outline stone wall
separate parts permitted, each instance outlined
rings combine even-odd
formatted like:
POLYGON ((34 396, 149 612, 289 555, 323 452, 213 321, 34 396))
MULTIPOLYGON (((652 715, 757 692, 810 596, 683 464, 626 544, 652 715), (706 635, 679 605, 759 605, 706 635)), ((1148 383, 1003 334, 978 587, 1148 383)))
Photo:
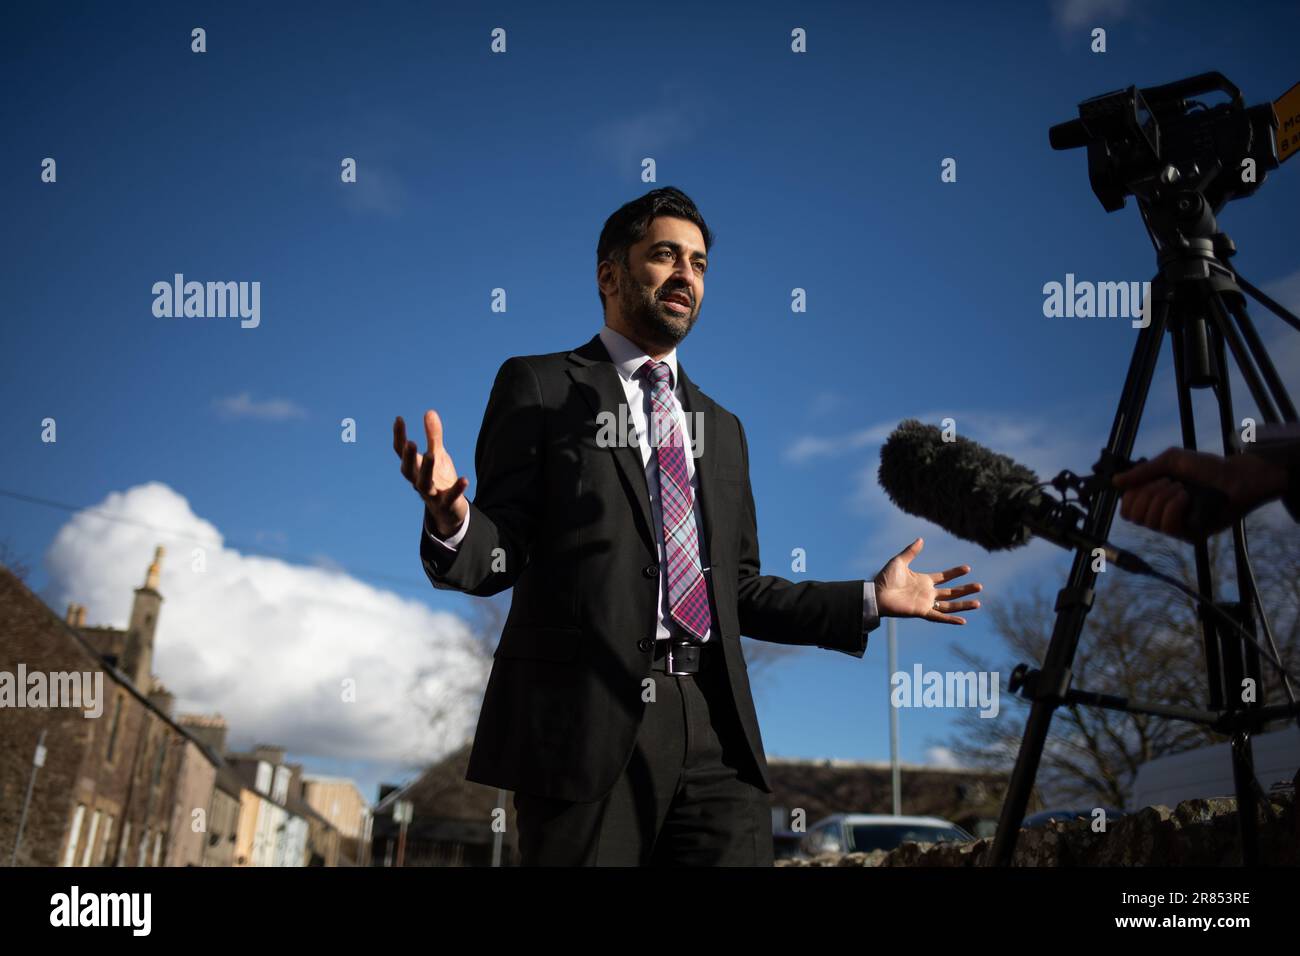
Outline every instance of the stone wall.
MULTIPOLYGON (((1148 807, 1113 822, 1104 833, 1094 832, 1089 820, 1083 819, 1020 831, 1013 862, 1017 866, 1240 866, 1238 822, 1235 799, 1200 799, 1181 802, 1174 811, 1164 806, 1148 807)), ((906 844, 890 852, 828 854, 809 860, 780 860, 777 866, 981 866, 992 852, 991 838, 962 844, 906 844)), ((1271 819, 1261 806, 1259 817, 1260 862, 1265 865, 1294 866, 1300 863, 1300 815, 1293 791, 1270 795, 1271 819)))

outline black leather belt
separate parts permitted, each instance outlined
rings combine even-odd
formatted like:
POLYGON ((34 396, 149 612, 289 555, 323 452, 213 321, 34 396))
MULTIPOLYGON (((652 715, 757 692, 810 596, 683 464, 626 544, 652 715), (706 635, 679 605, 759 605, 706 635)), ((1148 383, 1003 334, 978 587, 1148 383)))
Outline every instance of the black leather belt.
POLYGON ((686 676, 698 674, 710 666, 717 652, 716 643, 717 639, 715 634, 705 643, 681 641, 670 639, 656 640, 656 645, 652 668, 673 676, 686 676))

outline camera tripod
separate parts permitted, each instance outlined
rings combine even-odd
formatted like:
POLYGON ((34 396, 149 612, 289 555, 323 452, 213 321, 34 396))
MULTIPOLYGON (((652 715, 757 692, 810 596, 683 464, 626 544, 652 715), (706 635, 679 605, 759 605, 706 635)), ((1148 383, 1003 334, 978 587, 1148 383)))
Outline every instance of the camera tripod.
MULTIPOLYGON (((1213 388, 1225 455, 1239 454, 1227 358, 1230 353, 1266 423, 1296 422, 1296 410, 1247 312, 1245 292, 1300 331, 1300 321, 1234 271, 1227 263, 1236 247, 1217 227, 1216 209, 1230 198, 1215 177, 1237 175, 1230 162, 1207 162, 1203 155, 1198 160, 1160 161, 1155 175, 1121 180, 1134 195, 1157 252, 1158 269, 1146 307, 1150 322, 1138 335, 1107 445, 1093 470, 1104 478, 1087 514, 1085 532, 1095 539, 1106 540, 1120 494, 1108 482, 1130 457, 1166 330, 1171 336, 1183 446, 1194 451, 1197 444, 1191 389, 1213 388), (1217 203, 1206 195, 1214 187, 1220 191, 1217 203)), ((1259 859, 1257 821, 1260 808, 1273 813, 1254 773, 1251 737, 1273 720, 1300 715, 1290 683, 1282 672, 1282 685, 1290 702, 1269 707, 1241 692, 1246 680, 1261 688, 1261 656, 1256 646, 1201 607, 1199 617, 1208 684, 1207 710, 1133 701, 1071 687, 1071 671, 1085 618, 1092 604, 1096 577, 1089 550, 1078 548, 1066 585, 1057 593, 1055 626, 1041 668, 1020 665, 1012 674, 1009 689, 1033 702, 997 829, 989 865, 1010 865, 1055 709, 1064 705, 1090 706, 1202 724, 1230 737, 1243 864, 1255 865, 1259 859)), ((1279 656, 1255 583, 1243 523, 1239 518, 1231 528, 1238 596, 1233 602, 1216 598, 1206 538, 1193 544, 1198 591, 1254 638, 1261 627, 1275 659, 1279 656)), ((1129 97, 1130 126, 1155 145, 1144 99, 1133 88, 1080 105, 1084 120, 1053 129, 1053 145, 1062 148, 1084 144, 1083 139, 1056 136, 1067 125, 1088 133, 1093 186, 1109 211, 1124 205, 1112 181, 1109 196, 1102 196, 1106 171, 1093 164, 1093 146, 1102 139, 1089 125, 1088 104, 1109 100, 1105 122, 1114 123, 1116 97, 1129 97)), ((1207 82, 1236 94, 1235 122, 1240 123, 1240 94, 1218 74, 1209 74, 1142 92, 1155 103, 1158 97, 1182 107, 1182 94, 1201 91, 1207 82)), ((1125 155, 1109 146, 1098 154, 1125 155)))

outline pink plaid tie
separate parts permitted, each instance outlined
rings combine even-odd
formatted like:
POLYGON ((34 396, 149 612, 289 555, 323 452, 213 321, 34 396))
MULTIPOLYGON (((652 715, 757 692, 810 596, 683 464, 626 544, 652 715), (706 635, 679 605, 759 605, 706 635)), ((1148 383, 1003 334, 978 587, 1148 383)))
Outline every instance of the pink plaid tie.
POLYGON ((693 497, 686 465, 683 440, 675 414, 678 404, 669 381, 671 370, 667 363, 648 359, 637 371, 637 375, 647 373, 652 383, 652 446, 657 451, 663 531, 666 549, 668 598, 671 616, 694 638, 702 641, 711 621, 711 611, 706 582, 701 570, 697 535, 693 509, 693 497))

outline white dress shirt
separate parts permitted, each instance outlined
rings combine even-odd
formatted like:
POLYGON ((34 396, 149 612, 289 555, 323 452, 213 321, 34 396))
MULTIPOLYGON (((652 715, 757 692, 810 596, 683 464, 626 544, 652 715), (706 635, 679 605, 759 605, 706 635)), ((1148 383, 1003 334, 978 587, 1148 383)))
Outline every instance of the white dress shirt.
MULTIPOLYGON (((640 347, 607 325, 602 325, 599 335, 617 370, 627 399, 629 415, 634 425, 644 467, 653 521, 658 542, 660 574, 656 619, 656 639, 689 639, 689 634, 671 617, 666 586, 667 553, 662 530, 658 459, 650 442, 651 391, 653 384, 647 376, 635 376, 636 372, 649 357, 640 347)), ((688 427, 682 403, 683 391, 678 374, 676 348, 660 359, 669 365, 676 400, 674 412, 684 445, 686 466, 691 487, 701 569, 708 579, 711 575, 694 458, 691 452, 693 438, 699 440, 693 427, 688 427)), ((873 581, 864 581, 863 633, 879 625, 873 581)), ((457 532, 445 540, 426 529, 426 534, 434 542, 454 552, 466 533, 469 520, 469 512, 457 532)), ((704 637, 705 642, 712 637, 711 625, 704 637)), ((710 604, 714 600, 710 589, 710 604)))

